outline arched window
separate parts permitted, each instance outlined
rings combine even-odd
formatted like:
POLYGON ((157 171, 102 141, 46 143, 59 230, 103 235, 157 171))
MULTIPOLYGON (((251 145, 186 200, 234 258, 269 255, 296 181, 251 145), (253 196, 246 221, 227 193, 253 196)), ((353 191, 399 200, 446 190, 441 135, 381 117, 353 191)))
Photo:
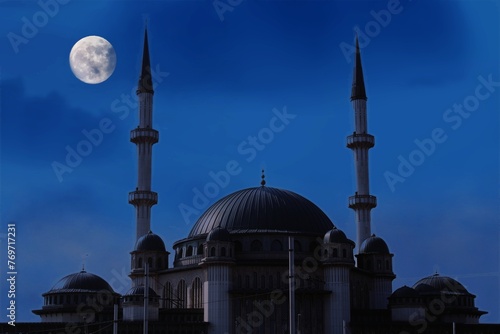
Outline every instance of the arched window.
POLYGON ((216 251, 215 247, 212 247, 210 251, 210 256, 215 256, 216 255, 216 251))
POLYGON ((188 257, 193 255, 193 248, 190 244, 190 247, 189 245, 186 252, 186 256, 188 257))
POLYGON ((390 267, 389 260, 386 260, 386 270, 390 270, 390 267))
POLYGON ((164 287, 163 298, 164 296, 164 307, 168 309, 172 308, 172 301, 173 295, 172 286, 170 282, 166 282, 165 286, 164 287))
POLYGON ((143 266, 142 261, 142 257, 139 257, 138 262, 138 268, 142 268, 143 266))
POLYGON ((382 268, 382 264, 381 260, 377 260, 377 270, 383 269, 382 268))
POLYGON ((339 249, 335 248, 333 250, 333 257, 338 257, 338 250, 339 249))
POLYGON ((343 249, 342 252, 343 258, 346 258, 347 257, 347 253, 346 249, 343 249))
POLYGON ((203 245, 201 244, 200 243, 197 247, 197 255, 203 255, 203 245))
POLYGON ((257 240, 253 240, 251 244, 251 251, 261 251, 263 250, 263 246, 261 241, 257 240))
POLYGON ((187 297, 187 293, 186 284, 184 280, 180 280, 177 287, 177 295, 178 303, 177 308, 186 308, 187 297))
POLYGON ((199 277, 196 277, 193 282, 192 285, 192 293, 191 295, 192 299, 191 304, 193 308, 203 308, 203 286, 201 281, 199 277))
POLYGON ((150 256, 148 259, 148 265, 150 269, 153 268, 153 260, 150 256))
POLYGON ((278 240, 276 239, 272 241, 271 247, 271 251, 281 251, 283 250, 283 246, 281 242, 278 240))
POLYGON ((225 247, 221 247, 221 251, 220 254, 222 257, 226 256, 226 248, 225 247))
POLYGON ((163 265, 163 262, 161 258, 158 258, 157 261, 157 269, 162 269, 163 265))

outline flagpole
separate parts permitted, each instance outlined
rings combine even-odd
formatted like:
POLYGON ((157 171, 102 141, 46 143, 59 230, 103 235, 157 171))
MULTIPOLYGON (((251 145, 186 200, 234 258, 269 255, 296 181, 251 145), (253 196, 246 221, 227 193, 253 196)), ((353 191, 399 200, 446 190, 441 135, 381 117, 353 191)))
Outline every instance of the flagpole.
POLYGON ((148 313, 149 285, 149 264, 146 260, 145 262, 145 266, 144 287, 144 317, 143 334, 148 334, 148 313))
POLYGON ((289 323, 290 330, 290 334, 296 334, 295 325, 295 290, 294 257, 294 238, 291 236, 289 236, 289 306, 290 308, 289 313, 289 317, 290 325, 289 323))

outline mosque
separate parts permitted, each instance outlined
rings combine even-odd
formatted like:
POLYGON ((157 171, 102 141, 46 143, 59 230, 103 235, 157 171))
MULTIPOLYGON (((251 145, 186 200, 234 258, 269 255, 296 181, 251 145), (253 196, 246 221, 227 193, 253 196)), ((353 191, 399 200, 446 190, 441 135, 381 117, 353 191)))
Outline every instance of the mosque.
POLYGON ((351 95, 355 124, 354 132, 347 137, 347 147, 354 152, 357 190, 349 199, 349 208, 354 209, 357 232, 355 242, 333 224, 329 217, 312 202, 293 191, 266 186, 264 172, 260 186, 239 190, 220 199, 203 213, 186 237, 174 243, 172 255, 167 249, 161 237, 152 232, 150 220, 151 207, 157 204, 157 194, 151 188, 152 155, 153 145, 159 141, 159 132, 153 128, 153 90, 147 32, 145 36, 141 70, 137 91, 139 102, 139 125, 131 131, 130 141, 138 147, 138 180, 136 189, 129 193, 129 201, 136 209, 136 244, 131 253, 130 290, 122 296, 116 293, 104 279, 83 270, 63 278, 47 292, 43 294, 44 304, 32 312, 40 316, 41 323, 19 325, 16 330, 34 333, 52 331, 56 328, 83 328, 88 332, 112 333, 111 325, 115 323, 119 333, 142 333, 144 325, 151 333, 202 333, 206 334, 273 333, 329 334, 360 333, 455 333, 500 333, 500 325, 479 324, 480 317, 486 312, 475 307, 475 296, 456 280, 437 274, 420 279, 412 287, 404 286, 393 291, 393 254, 384 239, 371 233, 370 213, 377 205, 377 198, 370 194, 368 152, 376 143, 367 126, 367 101, 359 46, 357 38, 351 95), (169 266, 171 254, 174 266, 169 266))

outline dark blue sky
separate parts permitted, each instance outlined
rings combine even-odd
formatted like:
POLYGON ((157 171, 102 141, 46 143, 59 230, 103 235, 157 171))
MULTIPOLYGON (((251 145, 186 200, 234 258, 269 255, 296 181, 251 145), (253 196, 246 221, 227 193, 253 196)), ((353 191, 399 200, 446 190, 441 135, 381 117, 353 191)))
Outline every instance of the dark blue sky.
MULTIPOLYGON (((19 321, 38 321, 30 311, 42 305, 41 293, 48 291, 60 278, 81 269, 82 257, 87 254, 86 269, 107 279, 120 294, 129 287, 121 274, 127 274, 135 235, 134 208, 127 203, 127 194, 136 187, 136 148, 129 140, 129 131, 138 124, 134 93, 140 68, 145 17, 149 20, 151 62, 157 73, 154 106, 154 127, 160 131, 160 141, 153 149, 153 189, 159 193, 159 203, 152 211, 152 230, 162 236, 170 250, 173 242, 186 237, 198 215, 184 219, 178 206, 193 205, 194 188, 201 190, 211 181, 210 173, 225 169, 228 161, 237 160, 242 170, 209 202, 240 189, 259 185, 261 168, 265 168, 269 186, 292 190, 314 201, 351 239, 355 239, 354 213, 347 207, 347 198, 354 193, 353 155, 345 146, 345 139, 353 130, 353 113, 349 102, 353 57, 346 51, 353 42, 355 29, 361 31, 362 56, 368 100, 369 132, 376 137, 376 147, 370 151, 370 185, 380 204, 372 213, 372 231, 385 239, 394 255, 395 289, 436 272, 459 279, 477 297, 476 306, 490 312, 482 322, 500 322, 499 223, 499 159, 500 35, 498 2, 492 1, 306 1, 243 1, 224 13, 218 13, 212 1, 46 1, 59 4, 45 9, 36 1, 1 1, 0 37, 1 123, 0 218, 3 226, 0 271, 6 273, 5 233, 8 222, 17 223, 19 321), (117 68, 108 81, 97 85, 84 84, 74 77, 69 66, 69 52, 76 41, 88 35, 100 35, 113 44, 117 55, 117 68), (94 129, 107 117, 113 128, 72 171, 58 178, 52 166, 55 161, 64 164, 68 147, 75 149, 85 137, 81 131, 94 129), (254 155, 240 152, 250 147, 247 140, 268 126, 275 109, 282 113, 284 109, 295 117, 254 155), (401 159, 419 165, 400 169, 401 159), (33 21, 38 25, 31 31, 24 26, 33 21), (427 145, 423 154, 416 141, 427 145)), ((1 309, 7 304, 6 291, 2 284, 1 309)))

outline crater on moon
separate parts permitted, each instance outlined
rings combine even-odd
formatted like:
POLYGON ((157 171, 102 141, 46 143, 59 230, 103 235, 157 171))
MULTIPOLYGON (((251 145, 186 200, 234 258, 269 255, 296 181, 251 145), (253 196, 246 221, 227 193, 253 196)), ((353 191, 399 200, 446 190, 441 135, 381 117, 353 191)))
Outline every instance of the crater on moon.
POLYGON ((116 54, 112 45, 104 38, 97 36, 88 36, 81 39, 72 47, 69 58, 70 66, 72 71, 77 78, 86 83, 91 84, 98 84, 108 79, 112 74, 116 65, 116 54))

